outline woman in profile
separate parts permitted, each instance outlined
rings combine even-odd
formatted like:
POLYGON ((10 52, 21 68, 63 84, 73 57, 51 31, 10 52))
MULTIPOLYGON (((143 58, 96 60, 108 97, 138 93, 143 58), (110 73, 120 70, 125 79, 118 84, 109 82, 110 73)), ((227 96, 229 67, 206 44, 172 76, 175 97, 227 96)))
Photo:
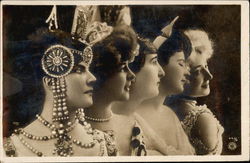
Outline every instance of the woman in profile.
POLYGON ((35 120, 23 128, 16 129, 12 135, 5 140, 4 147, 7 156, 36 156, 40 157, 45 156, 90 156, 107 155, 106 150, 104 136, 102 132, 96 130, 92 130, 91 126, 85 121, 82 112, 79 108, 88 107, 93 103, 92 98, 93 82, 97 79, 89 72, 88 68, 91 62, 92 55, 90 47, 86 46, 78 41, 72 40, 71 35, 59 30, 55 30, 52 32, 46 29, 41 29, 33 37, 32 45, 28 47, 31 54, 39 55, 41 59, 40 67, 43 71, 41 82, 42 89, 44 89, 44 102, 42 108, 41 114, 37 115, 36 116, 35 120))
POLYGON ((130 145, 132 132, 132 128, 135 126, 134 121, 129 120, 127 117, 120 115, 114 114, 111 109, 112 104, 116 101, 125 101, 129 99, 129 93, 132 81, 135 79, 135 76, 128 66, 129 62, 131 62, 134 58, 137 45, 137 41, 136 36, 132 28, 127 25, 123 24, 124 25, 119 25, 113 28, 113 32, 107 37, 103 40, 93 46, 93 52, 94 54, 93 63, 91 67, 91 71, 97 77, 97 81, 94 87, 93 98, 94 104, 90 107, 85 109, 85 117, 91 125, 95 128, 105 132, 109 135, 113 137, 112 141, 108 143, 108 151, 109 155, 113 156, 118 155, 131 155, 131 150, 130 145))
POLYGON ((192 52, 187 61, 191 68, 190 75, 190 81, 185 87, 184 92, 180 95, 172 97, 168 101, 171 107, 173 107, 182 123, 184 129, 196 151, 196 154, 201 155, 206 155, 221 154, 222 150, 222 134, 224 130, 212 112, 208 109, 206 105, 198 106, 196 100, 197 98, 209 95, 210 91, 209 82, 213 77, 208 68, 208 61, 213 54, 212 42, 205 31, 196 29, 196 30, 191 29, 184 32, 190 38, 192 45, 192 52))
POLYGON ((166 75, 161 79, 159 87, 159 95, 150 99, 146 100, 139 105, 137 109, 137 113, 145 119, 150 126, 156 133, 160 138, 164 140, 165 144, 173 150, 168 150, 168 155, 190 155, 194 154, 194 150, 189 142, 188 138, 185 133, 178 118, 174 112, 168 107, 162 104, 166 97, 172 95, 181 93, 184 89, 184 85, 187 81, 187 76, 189 73, 185 63, 185 59, 190 55, 191 51, 190 42, 188 38, 180 31, 174 30, 170 36, 166 40, 162 39, 159 41, 154 41, 156 47, 158 47, 158 60, 163 69, 166 75))
MULTIPOLYGON (((157 49, 150 40, 142 38, 138 38, 139 48, 139 54, 135 58, 133 62, 129 64, 129 66, 136 76, 136 81, 132 83, 130 91, 130 97, 128 101, 117 102, 112 105, 112 109, 115 113, 124 115, 130 119, 134 121, 141 127, 137 129, 144 133, 144 141, 146 145, 147 149, 148 155, 152 155, 157 154, 157 151, 161 153, 166 150, 160 151, 165 147, 160 148, 161 145, 159 139, 155 133, 148 125, 139 115, 135 113, 137 108, 141 102, 147 99, 157 96, 159 93, 159 87, 160 79, 164 76, 164 72, 158 62, 157 57, 157 49)), ((136 140, 131 144, 136 147, 141 144, 136 144, 136 140)))
MULTIPOLYGON (((56 6, 54 6, 48 21, 50 25, 48 29, 41 28, 35 33, 29 37, 30 41, 26 47, 27 55, 32 55, 32 63, 36 65, 39 58, 39 68, 34 70, 40 81, 39 85, 43 91, 44 95, 43 104, 41 107, 41 113, 36 115, 36 118, 29 124, 23 128, 16 129, 12 135, 4 140, 4 144, 5 154, 10 157, 15 156, 60 156, 64 157, 73 156, 100 156, 107 155, 106 143, 104 133, 100 131, 91 128, 90 124, 85 121, 82 108, 88 107, 93 104, 92 96, 93 88, 93 83, 96 79, 89 70, 93 55, 91 45, 86 42, 79 41, 79 39, 72 39, 72 35, 64 31, 58 29, 57 24, 56 17, 50 17, 56 15, 56 6)), ((93 38, 93 34, 90 30, 84 34, 90 38, 93 38)), ((91 29, 99 29, 98 25, 91 29)))

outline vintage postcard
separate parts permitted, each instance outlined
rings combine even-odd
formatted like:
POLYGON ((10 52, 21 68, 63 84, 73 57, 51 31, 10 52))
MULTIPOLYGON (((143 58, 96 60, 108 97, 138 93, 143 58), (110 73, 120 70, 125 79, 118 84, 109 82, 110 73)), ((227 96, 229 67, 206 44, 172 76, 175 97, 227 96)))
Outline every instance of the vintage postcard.
POLYGON ((0 71, 1 111, 0 162, 134 162, 171 161, 249 161, 249 1, 107 1, 1 1, 1 47, 0 71))

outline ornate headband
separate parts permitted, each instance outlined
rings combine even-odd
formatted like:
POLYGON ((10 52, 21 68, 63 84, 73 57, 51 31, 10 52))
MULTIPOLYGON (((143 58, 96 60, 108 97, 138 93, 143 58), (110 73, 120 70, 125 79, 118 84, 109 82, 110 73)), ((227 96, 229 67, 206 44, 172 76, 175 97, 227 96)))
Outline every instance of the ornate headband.
MULTIPOLYGON (((91 47, 92 45, 108 36, 112 32, 113 28, 104 23, 97 22, 93 22, 96 11, 96 6, 76 6, 75 13, 72 28, 71 34, 73 35, 72 39, 76 39, 81 42, 87 46, 83 51, 75 50, 77 49, 72 49, 62 45, 53 45, 46 50, 42 59, 42 68, 46 74, 52 77, 59 78, 65 76, 69 74, 73 68, 75 62, 74 59, 74 55, 77 54, 81 56, 85 66, 89 66, 92 60, 93 56, 92 48, 91 47)), ((58 29, 57 18, 57 11, 55 5, 52 10, 50 15, 46 21, 46 23, 49 23, 49 29, 52 33, 56 29, 58 29)))
POLYGON ((176 22, 179 17, 178 15, 174 20, 170 22, 171 23, 166 26, 161 30, 162 34, 155 38, 155 41, 154 39, 153 43, 158 50, 160 46, 171 36, 174 23, 176 22))
POLYGON ((79 55, 83 58, 84 65, 87 67, 89 66, 92 60, 93 55, 92 50, 89 46, 85 48, 83 52, 73 49, 68 48, 62 45, 57 44, 59 45, 54 45, 50 47, 46 50, 42 59, 42 68, 45 72, 48 75, 52 77, 58 78, 63 77, 69 74, 73 68, 74 64, 74 55, 78 54, 79 55))

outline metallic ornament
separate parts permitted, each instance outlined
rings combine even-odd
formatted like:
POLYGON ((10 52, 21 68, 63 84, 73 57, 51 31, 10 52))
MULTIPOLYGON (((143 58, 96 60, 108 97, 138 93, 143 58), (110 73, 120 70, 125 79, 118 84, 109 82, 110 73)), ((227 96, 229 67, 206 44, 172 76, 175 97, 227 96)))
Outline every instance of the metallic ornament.
POLYGON ((91 63, 92 62, 93 54, 92 48, 89 46, 88 46, 84 49, 83 54, 82 58, 83 56, 83 61, 86 67, 87 66, 88 67, 91 63))
POLYGON ((60 45, 54 45, 52 46, 46 50, 42 59, 42 67, 46 74, 52 77, 58 78, 63 77, 69 74, 73 68, 74 64, 74 58, 73 54, 70 49, 64 46, 60 45))

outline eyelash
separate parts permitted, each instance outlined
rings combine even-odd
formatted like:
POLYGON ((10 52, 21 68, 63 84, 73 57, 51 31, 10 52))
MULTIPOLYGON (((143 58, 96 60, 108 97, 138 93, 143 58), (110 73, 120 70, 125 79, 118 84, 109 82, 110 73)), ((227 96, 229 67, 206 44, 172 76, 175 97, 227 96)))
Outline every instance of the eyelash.
POLYGON ((81 66, 77 66, 77 68, 76 66, 74 72, 75 72, 80 74, 86 71, 86 68, 81 66))
POLYGON ((119 72, 125 72, 126 70, 126 66, 121 66, 119 70, 119 72))
POLYGON ((152 63, 156 65, 158 64, 158 61, 157 60, 153 60, 152 63))
POLYGON ((185 65, 184 63, 180 63, 179 61, 179 65, 182 67, 186 66, 185 65))

